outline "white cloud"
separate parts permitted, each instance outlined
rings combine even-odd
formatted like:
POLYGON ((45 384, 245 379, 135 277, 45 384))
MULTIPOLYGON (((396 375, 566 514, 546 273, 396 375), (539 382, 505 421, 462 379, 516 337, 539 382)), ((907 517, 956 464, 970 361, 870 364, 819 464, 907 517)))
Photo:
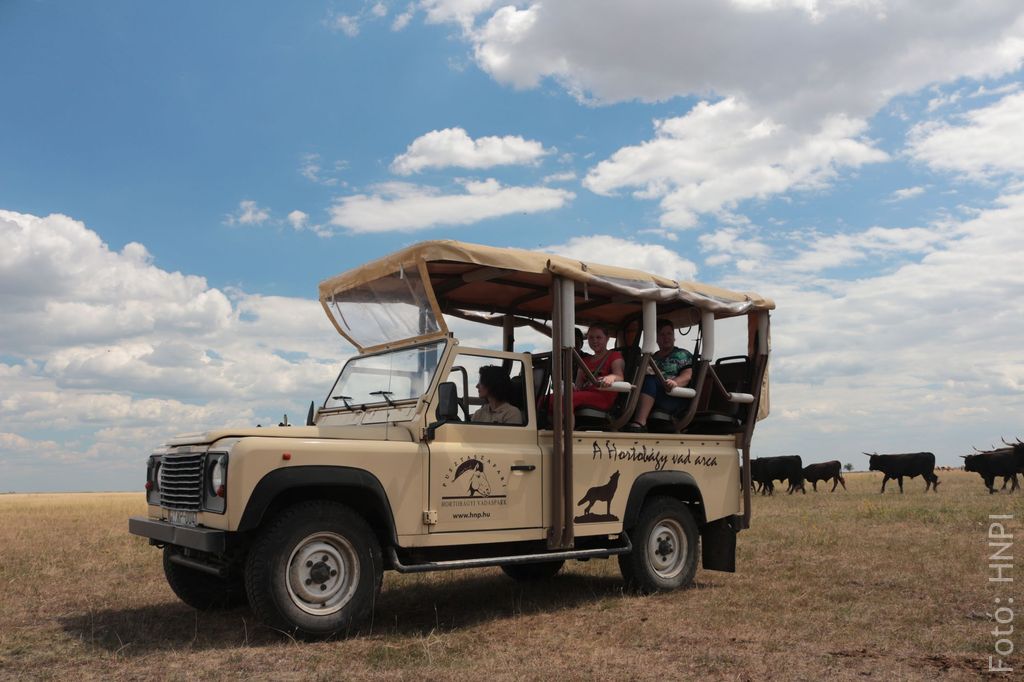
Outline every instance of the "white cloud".
POLYGON ((969 111, 950 122, 926 122, 915 125, 908 136, 908 149, 911 157, 936 170, 953 171, 977 178, 1006 173, 1024 173, 1024 93, 1014 93, 1006 96, 990 105, 969 111))
POLYGON ((930 113, 947 106, 954 104, 960 100, 962 96, 962 91, 956 91, 946 94, 940 94, 927 102, 926 111, 930 113))
POLYGON ((645 228, 636 230, 636 234, 639 235, 651 234, 668 241, 678 241, 678 233, 675 231, 669 230, 662 228, 645 228))
MULTIPOLYGON (((634 170, 647 177, 636 197, 662 199, 662 226, 692 226, 702 213, 716 213, 748 198, 773 196, 804 184, 821 182, 838 169, 879 160, 882 153, 860 138, 872 116, 899 95, 967 79, 992 79, 1017 71, 1024 61, 1024 6, 1015 0, 996 0, 980 5, 972 0, 884 2, 880 0, 737 0, 709 3, 698 0, 640 0, 630 3, 584 0, 500 4, 438 1, 429 19, 457 24, 478 65, 498 82, 517 88, 534 88, 550 78, 582 102, 604 104, 633 100, 667 101, 677 97, 699 97, 710 102, 736 102, 747 112, 752 126, 765 123, 768 143, 749 127, 719 123, 736 137, 729 147, 739 157, 749 152, 757 161, 752 168, 729 166, 724 177, 701 174, 703 163, 718 171, 718 159, 686 156, 677 163, 658 155, 661 140, 622 150, 615 163, 587 176, 596 189, 642 185, 627 179, 634 170), (605 177, 619 167, 619 179, 605 177), (766 153, 773 140, 776 154, 766 153)), ((954 95, 938 96, 932 104, 933 110, 951 102, 954 95)))
POLYGON ((371 11, 372 15, 379 18, 385 17, 388 13, 388 9, 386 5, 382 2, 377 2, 372 6, 371 11))
POLYGON ((546 77, 554 78, 578 98, 612 102, 636 99, 652 101, 687 95, 737 97, 788 125, 815 124, 827 115, 842 114, 855 118, 869 117, 896 94, 915 91, 932 83, 997 76, 1017 70, 1024 55, 1024 7, 1012 0, 996 0, 979 5, 971 0, 953 0, 940 5, 924 0, 888 4, 874 0, 742 1, 707 3, 700 0, 639 0, 629 3, 567 0, 506 5, 490 12, 486 3, 463 3, 463 12, 434 13, 433 18, 459 24, 479 66, 499 82, 522 88, 535 87, 546 77))
POLYGON ((676 252, 660 244, 644 243, 606 235, 574 237, 562 244, 545 247, 543 250, 583 261, 607 264, 650 272, 674 279, 689 281, 695 278, 697 271, 696 265, 676 252))
POLYGON ((926 191, 924 187, 918 186, 911 186, 913 187, 901 188, 893 191, 890 196, 889 201, 894 202, 902 201, 922 195, 926 191))
POLYGON ((404 30, 408 25, 415 14, 416 4, 409 4, 404 12, 397 14, 391 25, 391 30, 397 32, 404 30))
POLYGON ((793 259, 776 265, 780 268, 796 272, 816 272, 829 268, 851 265, 871 259, 877 262, 888 257, 910 254, 921 254, 930 252, 949 239, 948 228, 939 225, 928 228, 893 228, 873 227, 861 232, 823 235, 813 232, 797 233, 791 236, 802 243, 793 259))
POLYGON ((325 238, 330 237, 334 235, 334 231, 330 226, 319 223, 311 223, 308 214, 300 210, 292 210, 287 217, 287 221, 292 228, 297 231, 309 231, 320 237, 325 238))
POLYGON ((472 139, 463 128, 449 128, 429 132, 415 139, 403 154, 396 157, 391 165, 392 172, 402 175, 408 175, 430 168, 457 167, 475 169, 483 169, 501 165, 517 165, 534 163, 550 152, 539 142, 525 139, 520 136, 489 136, 472 139))
MULTIPOLYGON (((263 296, 211 288, 204 278, 158 269, 142 244, 132 243, 115 252, 82 223, 60 215, 41 217, 0 210, 0 239, 9 246, 0 252, 0 307, 4 312, 4 324, 0 326, 0 425, 0 480, 17 481, 46 465, 36 455, 79 463, 102 462, 104 472, 123 467, 137 477, 141 453, 174 434, 223 424, 277 423, 283 410, 303 415, 309 400, 320 396, 344 359, 343 346, 316 300, 263 296)), ((97 485, 123 487, 124 478, 107 478, 83 468, 97 485)), ((83 485, 67 473, 63 487, 83 485)))
POLYGON ((320 154, 316 153, 307 153, 302 156, 299 171, 301 175, 312 182, 322 185, 329 186, 345 186, 346 183, 340 180, 336 177, 337 173, 347 167, 347 162, 340 160, 334 161, 332 170, 325 173, 322 167, 322 162, 320 154))
POLYGON ((329 19, 328 24, 333 30, 341 32, 348 37, 357 37, 360 31, 359 20, 358 16, 346 15, 335 15, 329 19))
POLYGON ((972 444, 986 444, 1001 434, 1018 433, 1020 412, 1024 407, 1024 365, 1020 361, 1019 340, 1024 332, 1024 273, 1010 254, 1024 253, 1024 233, 1017 228, 1024 219, 1024 195, 1003 196, 998 207, 982 211, 964 222, 947 222, 924 228, 872 228, 861 233, 821 238, 808 249, 724 281, 728 287, 756 290, 775 299, 779 309, 773 314, 772 417, 759 426, 758 448, 763 453, 796 451, 820 460, 835 457, 855 462, 858 451, 933 450, 949 464, 972 444), (879 258, 895 254, 905 257, 875 276, 862 273, 854 279, 805 278, 810 261, 836 251, 879 258))
POLYGON ((496 4, 496 0, 421 0, 420 5, 426 13, 426 19, 428 23, 440 23, 453 22, 458 24, 465 30, 469 30, 473 25, 477 16, 489 9, 496 4))
POLYGON ((224 222, 230 225, 261 225, 270 219, 270 210, 258 206, 256 202, 252 200, 242 200, 234 213, 226 215, 224 222))
POLYGON ((308 225, 308 214, 300 210, 293 210, 288 214, 287 219, 292 228, 296 230, 300 230, 304 228, 308 225))
POLYGON ((725 218, 743 200, 766 197, 791 190, 822 187, 842 169, 885 160, 887 155, 862 138, 865 123, 840 117, 828 118, 817 131, 800 133, 754 112, 746 105, 733 99, 726 99, 716 103, 700 102, 684 116, 655 121, 655 138, 636 146, 623 147, 589 171, 583 182, 584 186, 599 194, 607 195, 626 187, 637 188, 633 195, 639 199, 661 199, 661 224, 666 227, 687 228, 696 226, 701 214, 714 214, 725 218))
POLYGON ((393 182, 376 186, 372 194, 359 194, 341 198, 330 210, 331 224, 358 233, 371 233, 395 231, 413 231, 440 225, 464 225, 491 218, 520 213, 524 214, 542 212, 560 208, 576 196, 567 190, 541 187, 502 186, 494 178, 483 181, 463 181, 465 193, 443 194, 434 188, 408 183, 393 182))
POLYGON ((565 182, 570 182, 576 179, 576 173, 572 171, 566 171, 548 175, 543 178, 542 182, 546 184, 548 183, 565 182))
POLYGON ((980 85, 976 90, 968 96, 972 98, 996 96, 1008 94, 1019 91, 1021 87, 1021 82, 1012 82, 1001 86, 989 88, 984 85, 980 85))
POLYGON ((772 251, 768 245, 757 239, 743 237, 740 230, 735 227, 725 227, 713 232, 703 234, 697 239, 702 252, 709 254, 705 259, 706 264, 713 266, 723 265, 734 260, 745 264, 744 268, 748 270, 755 264, 762 262, 771 255, 772 251))
POLYGON ((4 311, 4 324, 0 326, 0 345, 6 353, 26 355, 72 344, 103 344, 113 340, 153 334, 162 335, 181 330, 215 333, 222 329, 232 305, 222 292, 208 287, 204 278, 163 271, 153 266, 146 248, 135 242, 127 244, 121 252, 111 251, 94 232, 66 216, 54 215, 44 218, 0 210, 0 239, 8 246, 0 252, 0 306, 4 311))

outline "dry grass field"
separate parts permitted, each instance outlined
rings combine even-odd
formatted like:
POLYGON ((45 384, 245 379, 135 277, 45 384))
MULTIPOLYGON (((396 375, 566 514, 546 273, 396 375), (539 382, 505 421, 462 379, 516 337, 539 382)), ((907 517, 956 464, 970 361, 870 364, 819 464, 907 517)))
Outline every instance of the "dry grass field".
MULTIPOLYGON (((200 614, 178 602, 163 580, 159 552, 126 532, 126 517, 144 511, 142 494, 0 495, 0 678, 104 679, 245 677, 262 679, 353 678, 424 679, 807 679, 974 679, 984 672, 995 638, 990 634, 994 597, 1020 597, 1019 582, 996 589, 988 581, 986 533, 989 513, 1016 513, 1013 527, 1023 535, 1021 495, 988 495, 976 474, 940 472, 940 494, 925 494, 921 478, 908 482, 906 494, 878 494, 880 474, 848 474, 849 492, 755 498, 754 527, 740 536, 737 574, 699 571, 695 589, 645 598, 623 595, 615 560, 572 563, 551 583, 525 587, 512 582, 496 569, 411 576, 388 574, 371 629, 349 639, 316 643, 297 643, 259 626, 247 609, 200 614)), ((1015 668, 1024 669, 1024 657, 1017 653, 1015 668)), ((1019 653, 1024 641, 1014 634, 1019 653)))

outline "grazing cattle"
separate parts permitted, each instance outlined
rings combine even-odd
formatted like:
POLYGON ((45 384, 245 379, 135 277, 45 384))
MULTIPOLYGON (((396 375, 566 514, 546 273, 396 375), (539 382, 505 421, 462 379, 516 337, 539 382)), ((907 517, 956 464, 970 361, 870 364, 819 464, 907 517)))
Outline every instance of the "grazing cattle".
POLYGON ((751 460, 751 479, 761 485, 761 494, 774 495, 774 480, 788 480, 788 495, 799 489, 804 492, 802 471, 803 473, 802 461, 799 456, 779 456, 777 457, 764 457, 751 460))
POLYGON ((846 491, 845 481, 842 475, 842 464, 837 460, 827 461, 829 462, 815 463, 803 468, 803 478, 807 481, 812 483, 813 491, 817 491, 816 485, 818 481, 824 481, 833 480, 833 485, 830 492, 834 492, 840 483, 846 491))
POLYGON ((995 494, 994 481, 996 477, 1004 477, 1003 490, 1008 480, 1012 483, 1010 490, 1011 493, 1020 487, 1017 477, 1017 473, 1024 473, 1024 445, 1019 444, 1011 446, 961 457, 965 460, 964 471, 979 473, 990 493, 995 494))
POLYGON ((926 493, 930 488, 937 493, 938 477, 934 474, 935 462, 935 455, 930 452, 918 452, 920 453, 890 454, 864 453, 870 457, 869 471, 881 471, 884 475, 880 493, 884 493, 886 484, 889 479, 894 479, 898 481, 900 493, 903 494, 903 477, 913 478, 920 475, 926 480, 926 493))

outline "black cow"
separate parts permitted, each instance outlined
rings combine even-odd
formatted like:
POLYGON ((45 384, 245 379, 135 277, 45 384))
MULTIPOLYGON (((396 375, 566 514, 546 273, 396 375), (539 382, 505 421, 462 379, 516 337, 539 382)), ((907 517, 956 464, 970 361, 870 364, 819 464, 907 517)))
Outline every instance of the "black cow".
POLYGON ((818 481, 824 481, 833 480, 833 486, 830 492, 834 492, 840 483, 846 491, 845 481, 842 475, 842 464, 837 460, 827 461, 829 462, 815 463, 803 468, 803 478, 812 483, 813 491, 817 491, 816 485, 818 481))
POLYGON ((802 461, 799 456, 780 456, 776 457, 764 457, 751 460, 751 480, 761 484, 761 494, 774 495, 774 480, 785 480, 789 483, 788 494, 792 494, 796 489, 804 492, 802 470, 803 472, 802 461))
POLYGON ((1004 489, 1006 480, 1010 480, 1012 484, 1010 489, 1011 493, 1020 487, 1017 477, 1018 473, 1024 472, 1024 447, 1019 446, 998 449, 965 456, 961 456, 965 459, 964 471, 979 473, 990 493, 995 493, 994 483, 995 477, 1004 477, 1004 489))
POLYGON ((863 453, 870 457, 869 471, 881 471, 884 475, 880 493, 884 493, 886 484, 889 479, 894 479, 898 481, 901 495, 903 492, 903 477, 913 478, 920 475, 926 480, 926 492, 931 489, 937 492, 938 478, 934 473, 935 457, 933 453, 927 452, 892 454, 863 453))

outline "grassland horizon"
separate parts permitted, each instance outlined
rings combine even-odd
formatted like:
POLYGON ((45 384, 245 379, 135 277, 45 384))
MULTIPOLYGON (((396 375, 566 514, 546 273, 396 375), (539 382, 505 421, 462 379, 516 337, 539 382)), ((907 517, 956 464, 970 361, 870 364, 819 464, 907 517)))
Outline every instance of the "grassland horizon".
POLYGON ((515 679, 684 679, 834 678, 975 679, 985 672, 993 650, 994 598, 1016 596, 989 583, 987 532, 990 514, 1013 514, 1008 527, 1020 530, 1020 496, 988 495, 976 474, 944 470, 939 494, 926 493, 920 477, 906 482, 906 493, 879 494, 880 473, 845 473, 850 491, 824 492, 755 498, 753 528, 740 534, 736 575, 699 570, 693 589, 645 597, 624 594, 615 561, 572 562, 550 583, 520 586, 494 569, 406 576, 389 573, 370 625, 345 639, 301 644, 259 625, 247 609, 199 613, 179 602, 164 582, 158 551, 126 532, 127 517, 145 509, 142 493, 14 493, 0 497, 0 679, 79 677, 85 679, 248 677, 262 678, 515 679))

